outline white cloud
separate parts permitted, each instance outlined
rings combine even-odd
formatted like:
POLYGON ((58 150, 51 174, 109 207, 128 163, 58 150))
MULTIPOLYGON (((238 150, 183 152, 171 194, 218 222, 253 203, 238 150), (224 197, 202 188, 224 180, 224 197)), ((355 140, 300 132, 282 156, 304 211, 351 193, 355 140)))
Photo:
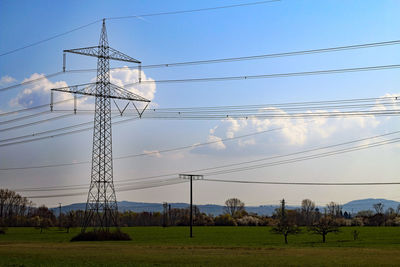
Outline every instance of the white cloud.
MULTIPOLYGON (((258 111, 261 112, 270 113, 287 116, 286 118, 262 119, 263 118, 250 117, 246 120, 230 118, 223 120, 216 126, 209 131, 209 137, 217 141, 215 134, 217 128, 221 131, 225 132, 226 138, 232 138, 238 135, 244 135, 250 132, 259 132, 274 129, 280 129, 269 134, 267 138, 261 139, 259 137, 245 140, 240 139, 236 142, 229 142, 229 144, 235 144, 240 147, 254 145, 259 142, 275 144, 278 146, 291 145, 301 146, 307 143, 329 138, 335 135, 351 135, 355 132, 366 131, 370 131, 378 127, 385 121, 390 119, 390 117, 377 117, 373 115, 365 116, 340 117, 330 118, 318 116, 308 118, 291 116, 283 110, 273 107, 269 107, 258 111)), ((392 99, 392 105, 384 106, 381 99, 378 99, 374 106, 368 109, 373 110, 400 109, 400 100, 392 99)), ((310 110, 305 112, 311 115, 316 113, 333 112, 342 113, 338 110, 310 110)), ((395 97, 400 95, 396 94, 387 94, 382 97, 395 97)), ((223 148, 226 148, 225 143, 223 148)))
POLYGON ((255 145, 256 143, 255 139, 253 138, 245 140, 239 139, 238 144, 241 147, 243 147, 251 145, 255 145))
POLYGON ((241 129, 247 126, 247 121, 245 120, 238 120, 231 118, 229 118, 225 121, 229 124, 230 124, 226 133, 226 137, 228 138, 232 138, 234 137, 236 132, 237 132, 241 129))
MULTIPOLYGON (((15 107, 31 107, 37 105, 42 105, 50 102, 50 90, 54 88, 65 87, 69 85, 64 81, 52 82, 46 78, 44 74, 34 73, 28 78, 22 81, 23 82, 41 78, 40 80, 34 83, 24 86, 24 90, 21 92, 14 98, 9 101, 9 105, 15 107)), ((111 82, 119 86, 123 87, 123 85, 137 82, 139 77, 137 68, 132 70, 126 67, 121 68, 110 70, 110 76, 111 82)), ((132 87, 125 88, 132 92, 153 101, 156 90, 156 86, 155 82, 145 82, 147 83, 138 84, 132 87)), ((78 98, 78 109, 94 109, 94 105, 86 102, 91 97, 78 98)), ((73 98, 71 94, 59 92, 61 93, 54 93, 54 102, 62 101, 73 98)), ((72 101, 65 103, 56 105, 55 108, 72 108, 72 101)), ((154 80, 146 76, 142 70, 141 74, 142 80, 153 81, 154 80)), ((4 76, 0 81, 9 81, 14 78, 8 76, 4 76)))
MULTIPOLYGON (((37 105, 42 105, 50 102, 50 90, 54 88, 63 87, 69 86, 65 81, 59 81, 54 83, 50 81, 46 78, 43 78, 46 75, 42 74, 34 73, 28 78, 21 81, 24 82, 36 79, 42 78, 41 80, 32 84, 25 86, 25 89, 21 92, 14 98, 10 100, 9 105, 15 107, 29 107, 37 105)), ((58 101, 72 98, 70 94, 59 93, 54 100, 58 101)))
POLYGON ((223 143, 221 138, 217 136, 210 134, 207 139, 207 142, 214 142, 209 146, 217 150, 222 150, 226 149, 226 145, 223 143))
POLYGON ((152 156, 157 158, 161 158, 162 156, 159 151, 160 150, 144 150, 143 153, 147 155, 152 156))
MULTIPOLYGON (((138 82, 139 78, 139 69, 130 69, 126 66, 121 68, 110 70, 110 81, 116 85, 122 87, 126 84, 130 84, 138 82)), ((156 92, 156 85, 153 78, 147 77, 143 71, 141 71, 141 77, 142 81, 151 81, 145 83, 135 84, 134 86, 126 87, 125 89, 131 92, 141 96, 149 100, 153 100, 156 92)))
POLYGON ((0 85, 5 85, 16 81, 16 79, 10 76, 6 75, 2 77, 1 77, 0 81, 0 85))

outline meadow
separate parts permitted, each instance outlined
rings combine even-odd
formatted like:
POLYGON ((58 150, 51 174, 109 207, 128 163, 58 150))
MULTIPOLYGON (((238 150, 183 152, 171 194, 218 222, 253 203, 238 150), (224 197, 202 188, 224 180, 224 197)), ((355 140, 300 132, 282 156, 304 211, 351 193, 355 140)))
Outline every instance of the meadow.
POLYGON ((0 266, 161 266, 276 266, 336 266, 340 265, 353 266, 399 266, 400 260, 400 227, 342 227, 338 234, 328 234, 326 243, 322 243, 321 236, 311 234, 306 231, 298 235, 289 236, 289 244, 285 246, 283 236, 270 233, 270 227, 194 227, 194 238, 189 238, 189 227, 130 227, 121 229, 132 237, 132 241, 86 242, 69 242, 71 238, 78 233, 80 229, 73 229, 68 233, 57 228, 46 229, 41 234, 39 229, 29 228, 8 228, 6 235, 0 235, 0 266), (358 240, 353 240, 353 230, 360 232, 358 240))

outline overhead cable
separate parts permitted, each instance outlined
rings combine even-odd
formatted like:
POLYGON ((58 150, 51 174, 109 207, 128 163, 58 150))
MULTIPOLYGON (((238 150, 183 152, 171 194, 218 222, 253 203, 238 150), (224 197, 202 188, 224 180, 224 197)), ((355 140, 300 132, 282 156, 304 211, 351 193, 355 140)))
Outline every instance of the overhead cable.
POLYGON ((225 183, 229 183, 252 184, 257 184, 280 185, 290 185, 313 186, 367 186, 388 185, 400 185, 400 182, 349 182, 345 183, 325 182, 287 182, 269 181, 265 181, 243 180, 228 180, 204 178, 200 181, 220 182, 225 183))
MULTIPOLYGON (((214 10, 231 8, 248 6, 265 4, 274 2, 278 2, 281 0, 270 0, 266 1, 262 1, 243 3, 239 4, 222 6, 203 8, 187 10, 173 11, 165 12, 153 13, 138 15, 125 16, 115 17, 111 17, 105 18, 108 20, 115 20, 133 18, 150 17, 168 15, 180 14, 185 13, 191 13, 205 11, 209 11, 214 10)), ((102 21, 102 19, 99 19, 79 27, 73 29, 41 40, 9 51, 1 53, 0 57, 3 56, 14 53, 21 50, 38 45, 43 43, 57 38, 79 30, 87 27, 102 21)))
MULTIPOLYGON (((371 66, 365 67, 349 68, 339 69, 319 70, 303 72, 280 73, 255 75, 237 76, 212 77, 198 78, 177 79, 159 80, 142 80, 141 83, 176 83, 199 82, 215 82, 219 81, 240 80, 258 79, 279 78, 286 77, 305 76, 316 75, 335 74, 351 72, 357 72, 374 71, 381 70, 396 69, 400 68, 400 64, 395 64, 391 65, 371 66)), ((123 85, 126 87, 133 86, 139 84, 139 82, 132 83, 123 85)))

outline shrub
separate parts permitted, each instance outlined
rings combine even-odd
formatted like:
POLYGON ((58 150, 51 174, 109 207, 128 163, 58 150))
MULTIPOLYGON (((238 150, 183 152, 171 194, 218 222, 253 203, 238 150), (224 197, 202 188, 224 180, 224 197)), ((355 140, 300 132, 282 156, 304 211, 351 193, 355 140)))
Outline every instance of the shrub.
POLYGON ((235 221, 231 216, 232 215, 226 214, 222 214, 224 215, 220 215, 216 217, 215 216, 214 222, 216 226, 235 226, 237 225, 235 221))
POLYGON ((400 226, 400 216, 396 217, 393 219, 393 224, 396 226, 400 226))
POLYGON ((260 224, 260 220, 256 217, 252 216, 244 216, 243 218, 239 219, 237 219, 237 224, 240 226, 256 226, 260 224))
POLYGON ((113 232, 107 231, 93 231, 80 233, 76 236, 71 239, 72 242, 81 241, 127 241, 131 240, 130 236, 128 234, 124 233, 119 230, 117 230, 113 232))
POLYGON ((351 226, 364 226, 364 223, 363 218, 359 217, 354 217, 356 218, 352 218, 351 221, 351 226))

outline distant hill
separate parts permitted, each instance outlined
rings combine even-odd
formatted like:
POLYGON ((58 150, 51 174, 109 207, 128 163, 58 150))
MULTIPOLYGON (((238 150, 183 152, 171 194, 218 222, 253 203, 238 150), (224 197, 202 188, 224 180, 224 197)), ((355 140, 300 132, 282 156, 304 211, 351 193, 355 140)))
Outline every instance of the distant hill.
POLYGON ((381 199, 367 198, 369 199, 354 200, 347 203, 343 205, 343 211, 345 211, 353 213, 353 214, 358 212, 362 210, 369 210, 374 211, 373 205, 378 203, 382 203, 384 206, 384 210, 385 210, 391 207, 392 208, 396 210, 400 202, 395 201, 391 200, 381 199))
MULTIPOLYGON (((343 210, 353 214, 363 210, 373 210, 373 204, 380 203, 384 204, 384 210, 390 207, 396 210, 396 209, 400 203, 396 201, 383 199, 376 199, 370 198, 368 199, 364 199, 351 201, 343 205, 343 210)), ((117 203, 119 211, 128 211, 141 212, 145 211, 150 212, 162 212, 163 208, 162 203, 154 203, 136 202, 122 201, 117 203)), ((258 206, 246 206, 246 211, 250 213, 256 213, 259 215, 272 215, 275 209, 279 207, 278 205, 262 205, 258 206)), ((197 205, 201 212, 214 215, 215 216, 224 213, 224 206, 212 204, 208 204, 204 205, 197 205)), ((86 204, 84 203, 77 203, 61 207, 64 214, 65 213, 71 210, 85 210, 86 204)), ((186 203, 169 203, 172 208, 186 208, 190 205, 186 203)), ((299 206, 287 206, 288 209, 294 209, 299 208, 299 206)), ((56 207, 51 209, 58 215, 58 208, 56 207)), ((318 208, 322 211, 323 207, 318 208)))

